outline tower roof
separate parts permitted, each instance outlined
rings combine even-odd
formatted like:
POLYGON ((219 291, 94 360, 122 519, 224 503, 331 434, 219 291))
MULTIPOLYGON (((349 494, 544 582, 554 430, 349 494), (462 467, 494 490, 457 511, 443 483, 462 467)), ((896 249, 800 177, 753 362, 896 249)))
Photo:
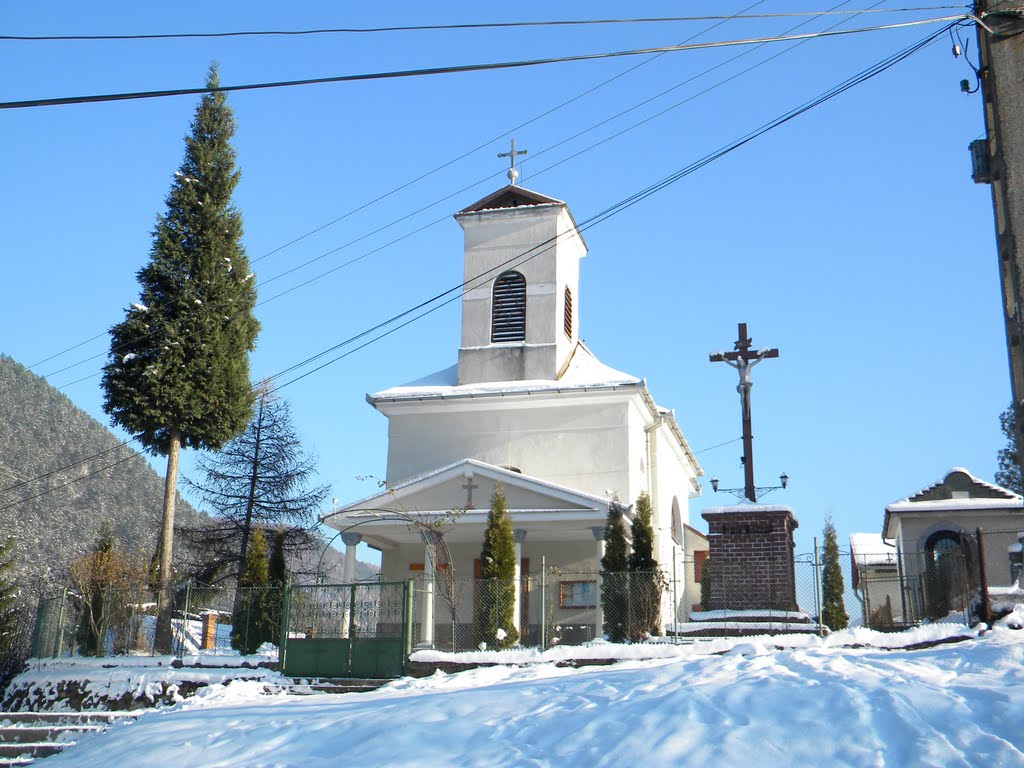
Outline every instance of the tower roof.
POLYGON ((490 210, 510 208, 541 206, 566 206, 565 202, 541 194, 516 185, 509 184, 459 211, 456 216, 490 210))

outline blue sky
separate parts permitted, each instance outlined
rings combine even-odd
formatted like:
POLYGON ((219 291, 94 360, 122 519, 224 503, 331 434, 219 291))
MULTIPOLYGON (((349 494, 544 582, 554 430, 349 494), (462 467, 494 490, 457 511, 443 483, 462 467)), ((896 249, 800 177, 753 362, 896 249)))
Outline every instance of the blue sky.
MULTIPOLYGON (((796 549, 805 552, 831 512, 841 533, 880 530, 883 506, 936 480, 956 464, 992 480, 1002 439, 997 418, 1010 399, 989 187, 972 183, 967 145, 983 132, 980 94, 962 95, 958 82, 973 75, 946 38, 889 71, 772 132, 587 232, 579 299, 582 338, 605 364, 644 378, 658 403, 671 408, 705 469, 726 487, 743 485, 739 442, 706 451, 741 435, 734 371, 708 361, 708 353, 732 346, 738 322, 747 322, 756 346, 777 346, 782 355, 755 368, 753 399, 756 468, 760 485, 787 471, 791 489, 767 498, 793 506, 801 522, 796 549)), ((461 281, 462 235, 450 214, 503 185, 509 131, 651 58, 637 57, 505 71, 233 93, 241 181, 236 194, 263 301, 334 268, 332 273, 258 307, 263 330, 250 363, 254 379, 269 376, 461 281), (275 249, 482 145, 482 149, 287 248, 275 249)), ((98 374, 109 342, 104 335, 47 362, 39 362, 108 329, 139 294, 134 274, 147 260, 151 231, 179 162, 196 97, 0 111, 5 148, 0 203, 5 269, 0 351, 33 368, 104 424, 98 374)), ((578 222, 668 175, 922 37, 931 26, 813 40, 743 73, 791 44, 737 48, 665 54, 515 132, 518 147, 528 149, 521 184, 567 202, 578 222), (623 115, 614 116, 668 89, 675 90, 623 115)), ((1 100, 200 86, 212 59, 220 61, 222 84, 235 84, 675 45, 712 25, 706 22, 268 38, 106 42, 0 42, 1 100)), ((16 4, 5 11, 5 34, 121 34, 655 16, 708 13, 708 3, 590 3, 571 6, 526 1, 512 6, 292 3, 203 4, 77 3, 16 4)), ((300 432, 339 500, 358 498, 374 489, 356 476, 384 474, 387 421, 365 404, 364 395, 452 365, 459 341, 457 302, 285 389, 300 432)), ((730 20, 698 39, 722 40, 778 35, 807 19, 730 20)), ((868 8, 869 3, 751 2, 714 3, 716 14, 868 8)), ((845 21, 850 28, 952 14, 952 9, 909 14, 871 14, 845 21)), ((705 483, 705 495, 691 502, 690 523, 704 529, 700 509, 730 501, 705 483)), ((821 30, 839 18, 812 19, 800 31, 821 30)))

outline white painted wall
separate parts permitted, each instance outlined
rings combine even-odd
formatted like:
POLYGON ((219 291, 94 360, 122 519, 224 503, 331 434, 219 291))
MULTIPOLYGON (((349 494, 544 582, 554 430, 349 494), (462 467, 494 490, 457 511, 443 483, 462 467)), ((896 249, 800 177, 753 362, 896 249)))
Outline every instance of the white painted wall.
POLYGON ((630 400, 638 398, 636 392, 593 392, 573 394, 552 393, 503 397, 469 398, 413 403, 380 404, 389 419, 389 443, 387 479, 391 485, 467 457, 498 466, 518 467, 523 473, 601 497, 616 493, 624 500, 630 498, 633 486, 640 482, 630 478, 630 400))

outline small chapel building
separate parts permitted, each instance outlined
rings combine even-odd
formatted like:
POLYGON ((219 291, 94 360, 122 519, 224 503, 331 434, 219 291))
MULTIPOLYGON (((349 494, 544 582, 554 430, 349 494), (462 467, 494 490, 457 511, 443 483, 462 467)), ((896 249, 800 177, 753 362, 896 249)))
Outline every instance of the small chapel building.
POLYGON ((701 469, 671 410, 658 406, 644 380, 603 365, 580 339, 580 262, 588 249, 566 203, 512 184, 454 214, 464 233, 464 285, 461 307, 461 340, 455 365, 413 382, 368 395, 366 400, 389 420, 386 487, 377 494, 334 509, 322 521, 341 532, 351 562, 360 541, 380 551, 383 581, 418 580, 417 643, 443 643, 452 623, 438 619, 437 568, 453 568, 455 580, 470 579, 479 574, 479 559, 492 494, 501 483, 515 534, 517 627, 525 645, 536 643, 541 607, 539 598, 530 596, 529 576, 546 563, 565 574, 553 620, 560 622, 587 615, 586 639, 601 635, 598 576, 609 504, 616 498, 627 508, 627 530, 634 500, 645 490, 652 500, 656 558, 670 578, 675 566, 679 587, 675 606, 663 600, 664 624, 700 599, 692 567, 695 551, 706 549, 706 540, 688 526, 689 500, 699 495, 701 469), (443 537, 451 563, 438 563, 433 535, 443 537), (426 522, 433 530, 428 534, 409 519, 426 522))

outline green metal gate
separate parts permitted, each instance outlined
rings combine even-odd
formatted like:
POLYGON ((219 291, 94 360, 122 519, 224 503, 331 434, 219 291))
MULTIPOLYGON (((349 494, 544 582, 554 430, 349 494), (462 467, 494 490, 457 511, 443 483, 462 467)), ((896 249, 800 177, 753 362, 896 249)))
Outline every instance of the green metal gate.
POLYGON ((280 657, 282 674, 293 677, 393 678, 404 674, 411 647, 411 602, 413 593, 411 582, 388 582, 300 586, 290 586, 285 592, 282 619, 280 657))

